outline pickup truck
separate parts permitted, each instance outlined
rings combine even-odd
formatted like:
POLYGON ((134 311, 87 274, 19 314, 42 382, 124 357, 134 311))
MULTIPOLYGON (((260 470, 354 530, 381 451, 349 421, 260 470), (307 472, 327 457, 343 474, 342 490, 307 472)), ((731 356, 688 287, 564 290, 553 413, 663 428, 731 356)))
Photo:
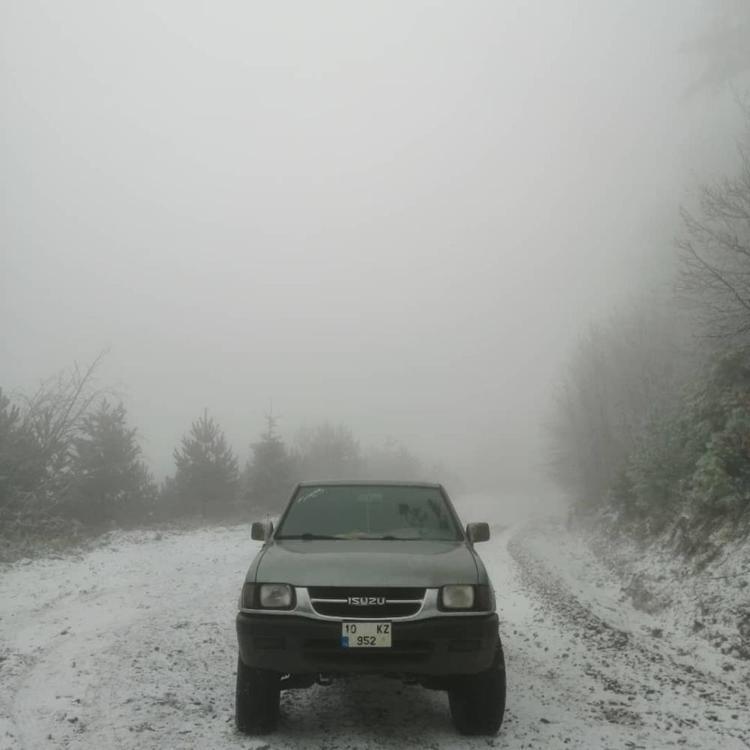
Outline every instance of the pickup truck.
POLYGON ((392 482, 348 482, 305 482, 297 485, 275 528, 270 521, 253 523, 251 537, 264 543, 249 567, 241 592, 236 623, 239 646, 236 686, 236 724, 241 733, 262 734, 276 730, 279 716, 280 691, 329 684, 339 676, 355 673, 395 676, 430 689, 447 691, 451 716, 459 733, 495 735, 501 726, 505 706, 506 674, 492 585, 474 544, 490 539, 487 523, 470 523, 463 529, 449 496, 440 484, 392 482))

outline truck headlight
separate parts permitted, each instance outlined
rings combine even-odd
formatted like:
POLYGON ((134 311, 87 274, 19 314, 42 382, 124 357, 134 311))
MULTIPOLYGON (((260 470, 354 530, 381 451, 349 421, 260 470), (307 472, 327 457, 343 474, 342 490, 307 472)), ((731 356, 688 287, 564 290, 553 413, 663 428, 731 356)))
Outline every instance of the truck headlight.
POLYGON ((274 609, 291 609, 294 601, 294 597, 292 587, 287 584, 260 584, 259 591, 259 600, 261 608, 274 609))
POLYGON ((245 583, 243 587, 240 599, 240 609, 292 609, 295 603, 294 588, 287 584, 267 584, 245 583))
POLYGON ((442 609, 459 610, 467 610, 474 608, 475 596, 475 590, 473 585, 445 585, 441 591, 440 604, 442 609))

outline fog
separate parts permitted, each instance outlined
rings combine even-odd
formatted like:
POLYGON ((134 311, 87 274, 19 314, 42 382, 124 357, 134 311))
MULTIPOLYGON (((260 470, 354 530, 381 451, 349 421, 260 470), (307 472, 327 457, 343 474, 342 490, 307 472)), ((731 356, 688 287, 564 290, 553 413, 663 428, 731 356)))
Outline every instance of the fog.
POLYGON ((4 2, 0 10, 0 190, 0 363, 3 386, 23 392, 75 361, 86 364, 107 349, 97 380, 121 394, 156 476, 172 472, 172 448, 205 406, 218 419, 243 461, 272 407, 284 438, 321 419, 345 424, 367 445, 392 437, 431 460, 442 460, 461 473, 469 486, 490 482, 536 485, 542 473, 541 426, 568 350, 591 319, 667 282, 678 207, 690 185, 732 161, 737 114, 731 94, 690 93, 704 62, 685 46, 706 23, 710 4, 680 0, 558 2, 99 3, 4 2))

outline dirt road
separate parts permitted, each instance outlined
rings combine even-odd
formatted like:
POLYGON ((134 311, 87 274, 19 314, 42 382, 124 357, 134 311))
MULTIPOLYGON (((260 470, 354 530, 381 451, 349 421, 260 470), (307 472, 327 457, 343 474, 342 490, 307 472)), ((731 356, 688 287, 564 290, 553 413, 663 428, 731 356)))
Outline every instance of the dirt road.
POLYGON ((387 679, 363 678, 283 694, 281 731, 267 738, 251 739, 237 734, 232 721, 236 646, 233 620, 241 579, 256 548, 246 527, 204 530, 163 536, 148 532, 118 535, 109 544, 84 555, 24 562, 0 569, 0 750, 63 748, 162 750, 166 748, 321 748, 509 748, 698 748, 730 750, 750 747, 748 696, 740 663, 728 663, 695 641, 658 629, 658 622, 631 609, 609 574, 567 539, 559 525, 501 529, 481 549, 497 591, 508 670, 508 705, 505 722, 498 737, 465 739, 454 734, 445 695, 387 679))

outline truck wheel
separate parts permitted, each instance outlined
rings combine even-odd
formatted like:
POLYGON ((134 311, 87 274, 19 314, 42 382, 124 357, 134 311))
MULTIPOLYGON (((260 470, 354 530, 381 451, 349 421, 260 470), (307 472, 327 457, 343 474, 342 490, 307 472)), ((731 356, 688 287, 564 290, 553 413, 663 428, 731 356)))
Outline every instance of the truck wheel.
POLYGON ((240 657, 238 657, 236 692, 236 709, 235 714, 236 724, 239 731, 248 734, 264 734, 274 731, 277 727, 279 712, 280 686, 280 674, 271 671, 251 668, 245 665, 240 657))
POLYGON ((488 670, 477 674, 457 677, 453 687, 448 691, 451 716, 456 729, 463 735, 495 735, 501 726, 505 707, 506 691, 506 678, 504 658, 501 642, 498 640, 496 655, 492 665, 488 670))

